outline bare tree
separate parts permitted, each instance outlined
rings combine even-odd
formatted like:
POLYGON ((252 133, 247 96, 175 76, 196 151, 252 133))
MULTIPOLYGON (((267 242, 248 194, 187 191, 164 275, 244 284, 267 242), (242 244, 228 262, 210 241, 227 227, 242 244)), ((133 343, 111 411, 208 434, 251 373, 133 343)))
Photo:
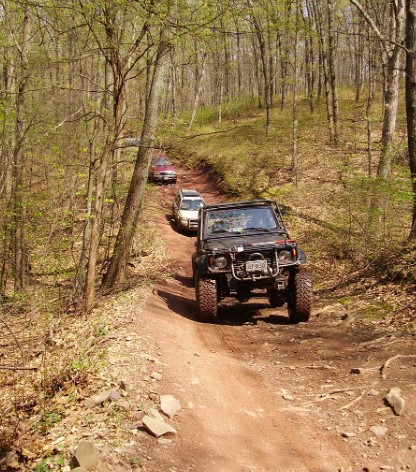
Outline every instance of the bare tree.
POLYGON ((410 173, 413 197, 413 201, 412 222, 409 236, 411 240, 416 240, 416 56, 416 0, 407 0, 406 5, 406 97, 406 114, 408 150, 410 173))
POLYGON ((207 51, 203 50, 200 52, 195 40, 195 83, 194 96, 191 116, 188 127, 188 130, 191 130, 193 124, 195 119, 198 108, 200 104, 206 70, 207 51))
MULTIPOLYGON (((94 179, 89 178, 89 184, 95 183, 94 194, 94 202, 91 215, 91 223, 88 218, 85 224, 83 248, 81 255, 79 276, 83 278, 84 270, 83 264, 87 264, 85 271, 84 296, 85 309, 89 311, 94 304, 98 252, 102 233, 102 224, 105 196, 111 180, 114 176, 114 166, 119 152, 117 144, 125 126, 127 82, 133 75, 133 67, 144 55, 147 49, 142 43, 147 34, 149 18, 153 16, 152 4, 149 5, 148 17, 130 45, 126 48, 123 43, 124 39, 129 33, 125 28, 126 20, 131 14, 128 2, 116 4, 110 0, 106 0, 95 7, 101 12, 101 16, 97 18, 96 11, 91 4, 80 1, 80 13, 87 25, 104 60, 105 65, 104 88, 97 113, 103 127, 104 145, 90 166, 90 172, 94 174, 94 179), (85 251, 89 253, 85 258, 85 251)), ((91 190, 89 186, 88 194, 91 198, 91 190)), ((77 285, 82 286, 82 279, 77 285)))
POLYGON ((16 97, 15 134, 14 145, 12 160, 12 183, 10 203, 12 236, 12 242, 14 257, 14 289, 17 291, 25 291, 27 282, 28 258, 25 234, 25 211, 26 205, 24 199, 25 144, 25 138, 28 125, 26 122, 26 95, 30 74, 28 62, 28 52, 30 47, 31 27, 31 20, 28 6, 23 13, 21 28, 20 38, 17 38, 18 62, 16 69, 16 97))
POLYGON ((259 49, 260 55, 261 68, 263 79, 264 100, 266 111, 266 137, 269 133, 271 122, 272 100, 272 72, 270 67, 270 63, 268 59, 267 48, 267 39, 264 25, 262 24, 252 1, 248 0, 249 11, 251 23, 256 37, 259 49))
POLYGON ((333 123, 333 144, 338 147, 339 141, 339 108, 338 101, 337 80, 335 60, 335 40, 334 17, 334 0, 327 0, 327 13, 328 35, 328 76, 331 94, 332 115, 333 123))
POLYGON ((383 63, 384 77, 384 93, 383 108, 384 112, 380 156, 377 175, 382 178, 386 178, 390 172, 393 147, 393 142, 396 126, 397 111, 399 91, 399 84, 401 57, 403 46, 405 22, 405 4, 404 0, 399 0, 390 5, 388 12, 390 22, 388 31, 389 36, 383 35, 376 22, 364 8, 358 0, 350 0, 351 3, 360 11, 379 41, 383 63))
POLYGON ((312 0, 313 9, 319 41, 318 40, 319 48, 319 53, 321 60, 321 65, 325 96, 325 102, 327 114, 328 126, 329 134, 331 143, 335 143, 335 131, 333 109, 331 98, 330 80, 329 77, 328 52, 327 39, 325 35, 324 17, 322 10, 322 6, 318 0, 312 0))
POLYGON ((292 171, 295 175, 295 179, 297 183, 298 153, 298 148, 297 150, 298 142, 298 81, 299 67, 298 63, 299 33, 298 29, 299 27, 299 8, 300 7, 296 6, 296 13, 294 42, 293 47, 294 51, 293 68, 294 77, 293 90, 293 101, 292 106, 293 114, 292 137, 292 161, 291 165, 292 171))
POLYGON ((151 76, 148 81, 149 86, 140 145, 123 213, 119 230, 117 236, 113 254, 104 282, 104 286, 111 287, 123 281, 125 277, 128 260, 140 213, 150 163, 157 124, 160 92, 162 79, 162 73, 164 60, 171 47, 168 37, 168 27, 165 22, 162 27, 155 57, 149 72, 151 76))

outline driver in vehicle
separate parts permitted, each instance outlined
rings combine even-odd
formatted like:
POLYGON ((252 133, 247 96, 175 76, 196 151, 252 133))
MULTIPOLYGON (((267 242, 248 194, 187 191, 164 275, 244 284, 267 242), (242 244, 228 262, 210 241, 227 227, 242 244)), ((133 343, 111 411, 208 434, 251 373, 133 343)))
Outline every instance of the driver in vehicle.
POLYGON ((251 211, 251 215, 247 223, 246 229, 276 229, 276 224, 269 212, 265 211, 262 209, 256 209, 251 211))

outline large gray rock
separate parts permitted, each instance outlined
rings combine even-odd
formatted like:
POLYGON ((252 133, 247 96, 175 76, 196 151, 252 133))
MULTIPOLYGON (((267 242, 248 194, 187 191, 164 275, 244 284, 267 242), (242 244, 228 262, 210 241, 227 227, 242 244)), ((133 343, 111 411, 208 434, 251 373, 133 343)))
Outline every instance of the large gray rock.
POLYGON ((396 415, 400 416, 404 414, 405 406, 405 402, 403 398, 401 396, 401 389, 398 387, 394 387, 389 390, 389 391, 385 398, 385 399, 390 406, 391 406, 393 410, 396 415))
POLYGON ((153 371, 150 375, 150 377, 154 380, 158 381, 162 380, 163 377, 161 373, 156 371, 153 371))
POLYGON ((75 453, 75 459, 79 467, 76 468, 77 472, 93 471, 98 472, 111 472, 111 469, 101 460, 98 452, 93 443, 86 441, 81 441, 75 453))
POLYGON ((118 399, 122 397, 121 396, 120 394, 117 390, 111 389, 113 390, 107 390, 99 394, 93 396, 89 398, 85 401, 85 406, 89 408, 98 405, 103 404, 106 400, 113 401, 118 399))
POLYGON ((371 426, 370 429, 371 432, 377 436, 384 436, 387 432, 388 430, 389 429, 383 426, 371 426))
POLYGON ((149 408, 147 412, 147 415, 153 419, 163 422, 164 420, 162 416, 157 409, 153 408, 149 408))
POLYGON ((94 470, 100 461, 100 457, 98 452, 93 443, 86 441, 81 441, 75 453, 75 458, 79 466, 84 468, 88 470, 94 470))
POLYGON ((142 421, 144 426, 150 433, 156 437, 162 436, 166 434, 176 434, 176 430, 171 426, 164 421, 163 418, 157 410, 150 408, 147 415, 143 417, 142 421))
POLYGON ((170 395, 162 395, 160 398, 160 407, 161 409, 168 417, 173 418, 174 416, 180 408, 180 404, 179 402, 174 396, 170 395))

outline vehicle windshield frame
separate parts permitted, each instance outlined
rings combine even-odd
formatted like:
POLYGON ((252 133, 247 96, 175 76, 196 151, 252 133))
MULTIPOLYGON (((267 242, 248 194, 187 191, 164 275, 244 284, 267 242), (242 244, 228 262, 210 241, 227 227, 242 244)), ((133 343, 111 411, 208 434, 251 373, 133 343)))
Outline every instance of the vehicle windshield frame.
POLYGON ((165 157, 157 157, 159 158, 155 158, 153 162, 153 166, 158 167, 166 167, 173 166, 173 164, 171 160, 165 157))
POLYGON ((198 197, 191 198, 188 197, 184 198, 180 201, 179 209, 181 210, 190 211, 199 211, 199 209, 203 207, 205 203, 203 199, 198 197), (186 204, 186 206, 183 205, 186 204))
POLYGON ((242 207, 210 210, 205 213, 204 230, 203 238, 207 238, 228 237, 233 234, 248 235, 260 232, 284 232, 285 230, 281 225, 272 207, 262 206, 254 206, 250 207, 242 207), (253 222, 256 217, 258 222, 253 222))

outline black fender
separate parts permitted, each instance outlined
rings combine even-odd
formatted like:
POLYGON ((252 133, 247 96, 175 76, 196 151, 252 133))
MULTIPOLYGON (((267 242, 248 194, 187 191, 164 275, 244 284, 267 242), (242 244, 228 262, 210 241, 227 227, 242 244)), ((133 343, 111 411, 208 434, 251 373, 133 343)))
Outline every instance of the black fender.
POLYGON ((192 265, 194 274, 201 275, 205 275, 209 274, 208 267, 207 256, 205 255, 196 256, 196 254, 194 254, 192 258, 192 265))
POLYGON ((305 251, 299 248, 297 249, 298 253, 299 264, 303 265, 307 263, 307 260, 306 256, 305 251))

